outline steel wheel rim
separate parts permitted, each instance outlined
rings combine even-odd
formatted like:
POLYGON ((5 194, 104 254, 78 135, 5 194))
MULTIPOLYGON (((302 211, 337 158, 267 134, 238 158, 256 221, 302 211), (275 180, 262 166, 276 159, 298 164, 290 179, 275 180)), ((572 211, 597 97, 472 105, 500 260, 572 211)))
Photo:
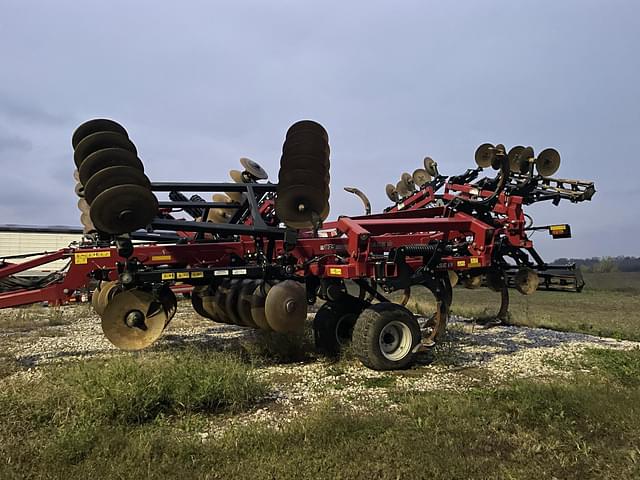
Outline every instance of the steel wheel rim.
POLYGON ((391 361, 398 361, 403 359, 410 352, 412 344, 412 337, 410 328, 405 324, 399 321, 391 321, 381 329, 379 336, 379 345, 382 355, 387 359, 391 361))

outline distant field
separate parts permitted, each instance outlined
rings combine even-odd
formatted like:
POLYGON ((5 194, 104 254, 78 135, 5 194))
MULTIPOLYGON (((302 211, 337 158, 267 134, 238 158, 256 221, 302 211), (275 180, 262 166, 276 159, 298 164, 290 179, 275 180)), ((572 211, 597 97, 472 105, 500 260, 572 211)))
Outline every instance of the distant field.
MULTIPOLYGON (((585 274, 586 285, 582 293, 548 292, 540 291, 530 296, 523 296, 515 290, 510 290, 510 322, 517 325, 541 327, 565 331, 574 331, 603 336, 636 340, 640 340, 640 271, 631 273, 617 273, 585 274)), ((467 317, 479 317, 497 313, 501 296, 485 288, 474 290, 457 287, 454 291, 452 313, 467 317)))

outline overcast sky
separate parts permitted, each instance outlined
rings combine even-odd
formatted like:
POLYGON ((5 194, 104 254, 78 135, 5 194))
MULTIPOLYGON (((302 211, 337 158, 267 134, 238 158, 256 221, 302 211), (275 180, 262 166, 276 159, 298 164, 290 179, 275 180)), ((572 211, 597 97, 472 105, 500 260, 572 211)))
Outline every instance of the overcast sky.
POLYGON ((595 180, 598 192, 591 203, 535 206, 529 209, 539 224, 567 221, 572 224, 574 239, 552 241, 540 232, 533 239, 544 257, 639 254, 640 145, 640 1, 358 1, 250 1, 210 2, 0 0, 0 223, 78 225, 70 136, 77 125, 93 117, 111 117, 126 126, 152 181, 224 181, 243 155, 260 162, 275 180, 284 133, 290 124, 305 117, 321 122, 329 132, 331 148, 332 215, 361 213, 361 203, 341 187, 356 186, 367 192, 376 211, 388 205, 383 186, 420 166, 425 154, 437 159, 442 174, 458 174, 473 166, 473 152, 483 142, 558 148, 564 161, 557 176, 595 180))

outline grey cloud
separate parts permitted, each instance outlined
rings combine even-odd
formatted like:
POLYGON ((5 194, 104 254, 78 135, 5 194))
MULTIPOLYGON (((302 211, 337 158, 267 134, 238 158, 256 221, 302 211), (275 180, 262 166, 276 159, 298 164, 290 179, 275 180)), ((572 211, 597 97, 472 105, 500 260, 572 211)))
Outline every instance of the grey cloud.
POLYGON ((33 146, 31 141, 27 139, 17 135, 13 135, 1 132, 0 133, 0 152, 10 152, 14 151, 23 152, 27 152, 31 150, 33 146))
POLYGON ((57 125, 61 123, 68 122, 71 116, 59 113, 53 113, 39 107, 32 103, 14 98, 7 94, 0 92, 0 115, 11 121, 19 121, 31 124, 57 125))

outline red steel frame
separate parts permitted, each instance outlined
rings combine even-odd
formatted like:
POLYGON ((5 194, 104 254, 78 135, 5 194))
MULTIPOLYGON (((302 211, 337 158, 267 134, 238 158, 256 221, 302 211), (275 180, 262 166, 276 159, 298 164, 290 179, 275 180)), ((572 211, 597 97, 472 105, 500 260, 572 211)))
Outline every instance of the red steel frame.
MULTIPOLYGON (((525 218, 522 209, 523 197, 500 194, 492 211, 499 228, 489 225, 470 214, 453 210, 445 206, 425 208, 436 199, 432 186, 427 186, 384 213, 359 217, 340 217, 337 221, 326 223, 320 236, 313 237, 310 232, 301 232, 294 248, 287 253, 298 259, 298 274, 347 279, 375 277, 375 263, 370 258, 379 257, 393 249, 409 245, 426 244, 436 241, 459 242, 470 239, 467 248, 471 254, 466 256, 445 256, 437 268, 460 271, 491 266, 495 240, 503 234, 513 247, 530 248, 532 244, 525 234, 525 218), (304 263, 314 258, 320 258, 317 262, 304 263)), ((43 288, 19 290, 0 293, 0 308, 4 308, 39 302, 47 302, 51 305, 59 305, 67 303, 90 284, 94 270, 107 270, 110 279, 115 279, 117 263, 126 260, 119 257, 116 248, 77 247, 65 249, 18 264, 6 264, 0 268, 0 279, 53 261, 68 258, 72 262, 61 280, 43 288)), ((135 245, 133 256, 147 267, 177 266, 181 268, 229 266, 232 255, 242 258, 255 253, 256 245, 252 236, 241 236, 237 242, 135 245)), ((489 197, 493 192, 480 190, 470 185, 447 185, 443 199, 450 202, 455 196, 483 198, 489 197)), ((422 257, 409 257, 405 261, 415 269, 424 263, 422 257)), ((275 256, 285 253, 283 241, 276 241, 275 256)), ((385 265, 386 276, 395 276, 394 264, 385 265)), ((272 208, 270 199, 259 208, 262 214, 272 208)))

